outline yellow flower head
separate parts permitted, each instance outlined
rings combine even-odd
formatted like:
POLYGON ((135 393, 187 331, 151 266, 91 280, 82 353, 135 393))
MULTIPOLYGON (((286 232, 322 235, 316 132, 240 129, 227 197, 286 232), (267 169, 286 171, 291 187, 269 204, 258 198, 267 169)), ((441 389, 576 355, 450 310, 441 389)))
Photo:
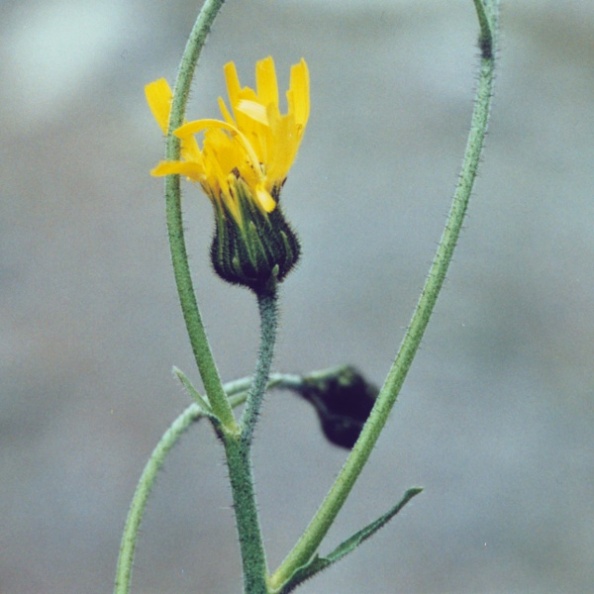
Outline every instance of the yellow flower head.
MULTIPOLYGON (((297 153, 309 116, 309 77, 307 65, 303 59, 291 69, 290 85, 287 94, 287 114, 280 114, 279 97, 274 62, 271 56, 256 63, 256 89, 241 87, 234 62, 229 62, 224 68, 230 106, 230 111, 223 99, 218 98, 223 120, 203 119, 186 123, 173 132, 181 141, 181 155, 179 161, 162 161, 151 173, 157 176, 180 174, 199 183, 212 201, 221 201, 238 223, 242 224, 241 208, 238 202, 238 185, 263 212, 271 213, 278 203, 280 190, 297 153), (202 149, 193 136, 203 132, 202 149)), ((146 97, 153 114, 165 134, 168 126, 172 93, 166 81, 161 79, 146 86, 146 97)))
MULTIPOLYGON (((185 123, 173 132, 180 140, 180 160, 160 162, 151 173, 157 176, 179 174, 199 183, 214 205, 216 226, 211 251, 211 258, 216 272, 227 281, 244 285, 258 292, 267 288, 270 282, 281 281, 297 262, 300 250, 297 238, 284 218, 278 204, 281 190, 299 148, 309 116, 309 73, 304 59, 292 67, 285 114, 280 113, 277 81, 273 59, 269 57, 256 63, 256 89, 241 87, 234 63, 230 62, 224 67, 230 108, 219 98, 223 120, 203 119, 185 123), (195 138, 199 133, 202 137, 202 147, 195 138)), ((164 133, 168 132, 172 95, 171 89, 163 78, 146 86, 146 97, 152 113, 164 133)))

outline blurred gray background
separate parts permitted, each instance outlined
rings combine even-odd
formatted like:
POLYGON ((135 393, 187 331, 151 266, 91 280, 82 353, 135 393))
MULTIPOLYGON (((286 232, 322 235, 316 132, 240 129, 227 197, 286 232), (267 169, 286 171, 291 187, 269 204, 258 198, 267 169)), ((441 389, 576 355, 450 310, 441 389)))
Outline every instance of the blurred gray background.
MULTIPOLYGON (((325 551, 387 509, 409 485, 427 489, 398 518, 348 560, 300 589, 304 593, 594 593, 594 198, 594 2, 504 2, 499 70, 490 134, 466 225, 440 302, 395 411, 362 478, 321 551, 325 551)), ((163 153, 163 140, 144 103, 143 84, 163 75, 171 81, 199 3, 128 0, 3 0, 0 6, 0 326, 0 593, 5 594, 110 593, 121 530, 137 478, 155 442, 188 401, 169 374, 173 363, 197 380, 175 293, 165 233, 162 183, 147 174, 163 153)), ((477 27, 471 1, 415 1, 229 0, 215 25, 198 70, 188 117, 216 116, 216 97, 224 92, 222 65, 235 59, 243 84, 253 84, 253 62, 272 53, 285 89, 290 65, 304 55, 310 65, 312 113, 307 134, 283 194, 285 211, 301 236, 304 259, 282 288, 282 323, 275 369, 297 373, 350 361, 380 384, 402 336, 438 240, 456 180, 469 124, 477 62, 477 27)), ((150 503, 139 546, 133 591, 141 594, 239 593, 241 576, 222 451, 207 425, 198 425, 171 455, 150 503)), ((267 399, 253 453, 270 567, 278 565, 312 515, 346 456, 322 439, 313 410, 292 396, 277 392, 267 399)), ((212 228, 211 206, 197 188, 186 186, 187 228, 199 299, 222 375, 228 380, 252 372, 258 332, 255 302, 247 291, 226 286, 211 273, 207 254, 212 228)))

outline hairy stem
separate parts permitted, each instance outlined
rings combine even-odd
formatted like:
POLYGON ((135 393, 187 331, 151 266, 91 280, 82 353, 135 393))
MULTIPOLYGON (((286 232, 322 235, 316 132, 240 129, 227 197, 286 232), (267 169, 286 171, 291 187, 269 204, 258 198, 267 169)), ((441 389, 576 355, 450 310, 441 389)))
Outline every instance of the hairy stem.
POLYGON ((139 480, 128 514, 123 533, 117 567, 114 594, 128 594, 130 590, 133 563, 138 533, 148 498, 159 470, 162 466, 166 456, 173 446, 192 423, 198 420, 202 414, 201 408, 195 403, 187 408, 174 422, 162 437, 152 453, 139 480))
POLYGON ((277 296, 276 286, 272 286, 270 289, 257 295, 261 326, 261 335, 259 355, 241 423, 242 433, 242 438, 246 448, 250 447, 253 437, 254 428, 257 420, 268 382, 275 344, 278 321, 277 296))
POLYGON ((241 434, 239 438, 229 435, 223 435, 233 497, 235 515, 243 567, 244 585, 244 594, 267 594, 267 567, 258 514, 251 460, 251 446, 255 427, 268 382, 274 349, 278 319, 277 312, 277 296, 276 285, 272 284, 267 290, 257 294, 261 325, 261 337, 258 360, 247 398, 241 424, 241 434))
MULTIPOLYGON (((116 574, 116 582, 114 594, 129 594, 130 590, 133 564, 139 530, 146 507, 157 476, 169 452, 189 427, 204 416, 202 407, 195 402, 184 410, 172 424, 159 441, 146 464, 140 478, 133 497, 123 532, 116 574)), ((252 378, 247 377, 227 383, 224 387, 232 408, 239 406, 246 401, 252 378)), ((300 376, 289 374, 274 374, 270 379, 266 388, 282 387, 293 388, 301 382, 300 376)))
POLYGON ((246 448, 240 436, 225 435, 223 439, 229 472, 229 477, 232 489, 233 502, 241 554, 243 570, 244 594, 268 594, 267 585, 267 568, 265 552, 262 539, 256 502, 252 469, 249 448, 246 448))
MULTIPOLYGON (((238 427, 224 392, 218 370, 211 350, 198 306, 189 267, 183 225, 180 180, 179 175, 169 175, 165 181, 166 215, 172 261, 179 298, 188 334, 197 365, 214 414, 220 419, 224 429, 232 433, 237 433, 238 427)), ((212 24, 225 0, 206 0, 190 34, 180 65, 174 90, 166 154, 167 160, 178 160, 180 153, 180 141, 171 133, 183 123, 188 96, 196 65, 212 24)))
MULTIPOLYGON (((459 180, 441 239, 427 278, 403 341, 368 420, 358 440, 318 511, 293 549, 270 579, 270 586, 277 591, 297 570, 311 559, 335 519, 367 461, 394 404, 420 344, 444 281, 460 232, 473 186, 487 129, 494 78, 494 45, 496 37, 497 2, 490 18, 486 23, 491 41, 491 51, 482 53, 477 92, 468 139, 459 180)), ((481 29, 481 44, 485 36, 485 23, 480 20, 484 13, 478 13, 481 29)))

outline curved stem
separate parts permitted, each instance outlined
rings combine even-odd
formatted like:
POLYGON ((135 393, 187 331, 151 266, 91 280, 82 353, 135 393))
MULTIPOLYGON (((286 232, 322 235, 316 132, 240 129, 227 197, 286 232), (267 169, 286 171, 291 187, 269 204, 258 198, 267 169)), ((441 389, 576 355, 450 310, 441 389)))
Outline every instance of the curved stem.
MULTIPOLYGON (((114 594, 129 594, 130 590, 132 571, 138 533, 146 507, 148 499, 154 485, 158 472, 162 466, 167 455, 180 438, 191 425, 201 419, 205 413, 197 403, 193 403, 180 414, 161 438, 151 454, 139 479, 130 507, 123 532, 116 573, 116 580, 114 594)), ((244 380, 225 384, 225 390, 229 398, 229 403, 233 409, 246 401, 248 383, 244 380)), ((283 375, 276 378, 276 384, 282 382, 283 375)))
MULTIPOLYGON (((162 437, 151 454, 141 475, 132 500, 122 536, 116 574, 116 580, 114 594, 129 594, 130 590, 133 564, 138 533, 150 494, 153 488, 158 472, 162 466, 167 455, 188 428, 203 417, 203 410, 197 403, 193 403, 182 412, 162 437)), ((235 409, 247 400, 249 390, 254 378, 246 377, 225 384, 224 389, 229 399, 230 406, 235 409)), ((271 375, 266 387, 266 391, 275 388, 288 388, 293 389, 301 384, 302 377, 294 374, 283 374, 277 373, 271 375)), ((323 370, 315 373, 322 374, 327 370, 323 370)))
POLYGON ((123 533, 117 567, 114 594, 128 594, 130 590, 133 563, 138 533, 148 498, 159 470, 163 464, 166 456, 173 446, 192 423, 198 420, 203 415, 200 407, 194 403, 187 408, 173 423, 162 437, 152 453, 139 480, 128 514, 123 533))
MULTIPOLYGON (((220 420, 224 428, 231 433, 237 433, 238 427, 224 392, 219 373, 208 340, 196 299, 187 256, 182 217, 180 175, 169 175, 165 181, 166 215, 172 261, 179 298, 188 334, 196 362, 208 397, 214 413, 220 420)), ((183 123, 186 106, 194 71, 202 48, 215 18, 225 0, 206 0, 190 34, 180 65, 174 90, 167 142, 166 156, 168 160, 178 160, 180 153, 180 142, 171 132, 183 123)))
MULTIPOLYGON (((277 591, 297 570, 312 558, 340 510, 367 461, 394 404, 420 344, 445 278, 461 229, 477 170, 488 123, 494 76, 494 50, 487 54, 482 54, 476 99, 458 186, 455 191, 447 221, 435 256, 408 329, 369 418, 358 440, 318 511, 293 549, 270 579, 270 586, 277 591)), ((495 41, 497 4, 496 2, 490 23, 491 39, 495 41)))

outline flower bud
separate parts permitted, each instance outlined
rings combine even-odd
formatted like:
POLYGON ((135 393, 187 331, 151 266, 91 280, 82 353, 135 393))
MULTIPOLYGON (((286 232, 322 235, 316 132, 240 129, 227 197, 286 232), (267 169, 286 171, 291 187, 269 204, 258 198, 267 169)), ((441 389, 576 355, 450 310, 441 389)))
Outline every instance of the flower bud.
POLYGON ((335 373, 325 373, 319 376, 313 375, 304 377, 302 385, 295 389, 301 396, 313 405, 318 415, 324 435, 330 442, 344 448, 351 449, 357 440, 375 402, 379 390, 367 381, 352 365, 338 368, 335 373))

